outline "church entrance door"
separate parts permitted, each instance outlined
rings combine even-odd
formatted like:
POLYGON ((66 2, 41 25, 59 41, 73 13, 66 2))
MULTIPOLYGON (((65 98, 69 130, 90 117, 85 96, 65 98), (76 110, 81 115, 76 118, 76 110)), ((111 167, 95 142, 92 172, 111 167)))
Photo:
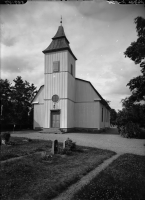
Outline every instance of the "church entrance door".
POLYGON ((58 110, 56 111, 51 111, 51 127, 54 128, 59 128, 60 126, 60 111, 58 110))

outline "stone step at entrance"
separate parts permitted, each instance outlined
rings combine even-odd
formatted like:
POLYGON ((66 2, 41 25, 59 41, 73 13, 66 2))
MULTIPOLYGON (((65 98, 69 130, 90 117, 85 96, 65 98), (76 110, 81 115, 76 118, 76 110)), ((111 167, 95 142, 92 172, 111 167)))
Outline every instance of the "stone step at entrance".
POLYGON ((58 134, 62 134, 62 131, 58 128, 43 128, 43 130, 39 132, 44 133, 51 133, 58 134))

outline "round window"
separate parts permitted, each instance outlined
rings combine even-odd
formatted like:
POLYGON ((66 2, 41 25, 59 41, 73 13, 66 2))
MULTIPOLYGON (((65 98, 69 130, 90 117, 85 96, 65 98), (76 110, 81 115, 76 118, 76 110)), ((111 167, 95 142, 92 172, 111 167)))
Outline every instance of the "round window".
POLYGON ((53 103, 54 102, 58 102, 59 98, 59 96, 57 95, 53 95, 52 98, 53 103))

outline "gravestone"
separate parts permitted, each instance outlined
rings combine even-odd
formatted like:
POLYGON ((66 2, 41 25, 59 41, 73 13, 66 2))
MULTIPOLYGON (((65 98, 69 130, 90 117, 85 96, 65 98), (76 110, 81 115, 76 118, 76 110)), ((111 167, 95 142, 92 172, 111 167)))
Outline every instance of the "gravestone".
POLYGON ((54 140, 52 143, 52 148, 51 152, 52 154, 56 154, 58 151, 58 140, 54 140))
POLYGON ((64 140, 63 145, 63 149, 65 149, 66 148, 67 140, 64 140))

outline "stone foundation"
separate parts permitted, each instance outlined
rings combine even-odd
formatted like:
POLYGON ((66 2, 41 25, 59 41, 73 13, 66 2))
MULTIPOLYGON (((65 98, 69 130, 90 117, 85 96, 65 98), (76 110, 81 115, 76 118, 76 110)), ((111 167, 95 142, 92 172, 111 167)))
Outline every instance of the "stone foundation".
POLYGON ((62 133, 66 133, 75 132, 75 128, 60 128, 60 130, 62 133))
POLYGON ((98 128, 86 128, 76 127, 75 130, 75 132, 79 132, 92 133, 97 133, 102 132, 102 130, 98 130, 98 128))
POLYGON ((35 127, 34 130, 39 131, 43 130, 43 127, 35 127))
POLYGON ((84 133, 82 132, 87 133, 99 133, 106 132, 107 128, 108 130, 109 128, 110 127, 102 128, 100 130, 97 128, 84 128, 80 127, 70 128, 48 128, 36 127, 35 130, 38 130, 42 132, 40 133, 49 133, 60 134, 71 133, 80 132, 84 133))

